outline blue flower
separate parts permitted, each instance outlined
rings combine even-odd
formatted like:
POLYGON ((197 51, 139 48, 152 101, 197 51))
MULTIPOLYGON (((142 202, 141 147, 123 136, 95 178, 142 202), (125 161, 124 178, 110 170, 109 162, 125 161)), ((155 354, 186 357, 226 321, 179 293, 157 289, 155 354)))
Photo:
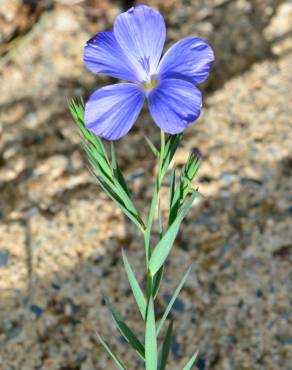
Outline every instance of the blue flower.
POLYGON ((94 73, 106 75, 131 82, 119 83, 101 88, 91 95, 85 107, 85 121, 87 128, 98 136, 111 140, 116 140, 127 134, 135 122, 146 99, 148 100, 149 109, 155 123, 165 132, 171 134, 180 133, 199 117, 202 105, 202 96, 196 85, 201 83, 207 78, 211 64, 214 59, 214 54, 209 45, 199 38, 187 37, 174 44, 160 60, 165 41, 166 31, 164 20, 159 12, 145 5, 139 5, 116 17, 113 32, 101 32, 88 41, 84 51, 84 60, 86 67, 94 73))

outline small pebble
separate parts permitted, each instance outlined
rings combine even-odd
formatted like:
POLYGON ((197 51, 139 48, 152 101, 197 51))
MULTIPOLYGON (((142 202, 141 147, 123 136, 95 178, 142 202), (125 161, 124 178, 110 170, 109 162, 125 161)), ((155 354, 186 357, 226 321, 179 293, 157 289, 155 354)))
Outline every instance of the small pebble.
POLYGON ((34 314, 36 317, 37 318, 41 316, 43 314, 44 310, 42 308, 35 304, 32 304, 30 307, 30 309, 34 314))
POLYGON ((198 370, 205 370, 206 368, 206 360, 203 358, 199 358, 197 361, 196 365, 198 370))
POLYGON ((6 267, 8 264, 10 253, 10 251, 6 249, 0 249, 0 267, 6 267))
POLYGON ((22 330, 22 327, 19 325, 15 323, 16 324, 13 324, 11 328, 6 332, 8 333, 6 333, 9 338, 9 339, 13 339, 18 337, 20 334, 22 330))
POLYGON ((172 337, 171 346, 171 350, 172 354, 176 357, 180 356, 181 352, 180 344, 178 342, 176 336, 174 336, 172 337))
POLYGON ((251 178, 244 177, 240 179, 240 184, 244 185, 249 184, 253 184, 261 186, 263 184, 262 181, 258 180, 259 179, 251 178))

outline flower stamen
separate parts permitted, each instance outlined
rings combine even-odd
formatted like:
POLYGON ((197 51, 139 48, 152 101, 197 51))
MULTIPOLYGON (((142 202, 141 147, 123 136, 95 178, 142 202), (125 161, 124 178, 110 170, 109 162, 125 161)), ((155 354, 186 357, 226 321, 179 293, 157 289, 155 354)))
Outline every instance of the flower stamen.
POLYGON ((151 80, 145 81, 142 83, 142 87, 148 92, 152 91, 152 90, 158 86, 159 82, 157 77, 155 76, 151 76, 150 79, 151 80))

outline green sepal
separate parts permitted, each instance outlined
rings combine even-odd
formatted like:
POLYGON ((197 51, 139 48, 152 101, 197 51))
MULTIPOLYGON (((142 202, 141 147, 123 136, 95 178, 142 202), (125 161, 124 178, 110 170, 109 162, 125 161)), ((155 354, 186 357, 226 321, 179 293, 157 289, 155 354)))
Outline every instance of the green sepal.
POLYGON ((182 174, 182 180, 180 185, 181 187, 181 199, 185 198, 189 192, 192 186, 192 182, 195 177, 196 176, 201 165, 201 161, 200 157, 195 155, 191 153, 188 158, 187 162, 183 169, 182 174))
MULTIPOLYGON (((175 188, 172 186, 170 202, 169 225, 171 225, 176 218, 180 208, 183 203, 185 199, 191 192, 196 190, 192 189, 192 182, 195 177, 196 176, 201 164, 201 160, 200 157, 196 156, 192 153, 191 153, 188 158, 186 165, 183 168, 177 185, 175 188)), ((196 193, 199 195, 199 192, 196 193)))

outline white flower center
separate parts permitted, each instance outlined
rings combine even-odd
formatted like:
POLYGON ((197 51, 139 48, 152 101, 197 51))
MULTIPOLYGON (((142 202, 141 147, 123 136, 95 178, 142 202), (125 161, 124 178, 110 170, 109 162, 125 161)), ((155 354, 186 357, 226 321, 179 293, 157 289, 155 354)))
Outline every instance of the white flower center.
POLYGON ((158 86, 159 82, 158 78, 156 77, 158 76, 152 75, 149 80, 147 80, 142 83, 142 87, 148 92, 149 92, 158 86))

